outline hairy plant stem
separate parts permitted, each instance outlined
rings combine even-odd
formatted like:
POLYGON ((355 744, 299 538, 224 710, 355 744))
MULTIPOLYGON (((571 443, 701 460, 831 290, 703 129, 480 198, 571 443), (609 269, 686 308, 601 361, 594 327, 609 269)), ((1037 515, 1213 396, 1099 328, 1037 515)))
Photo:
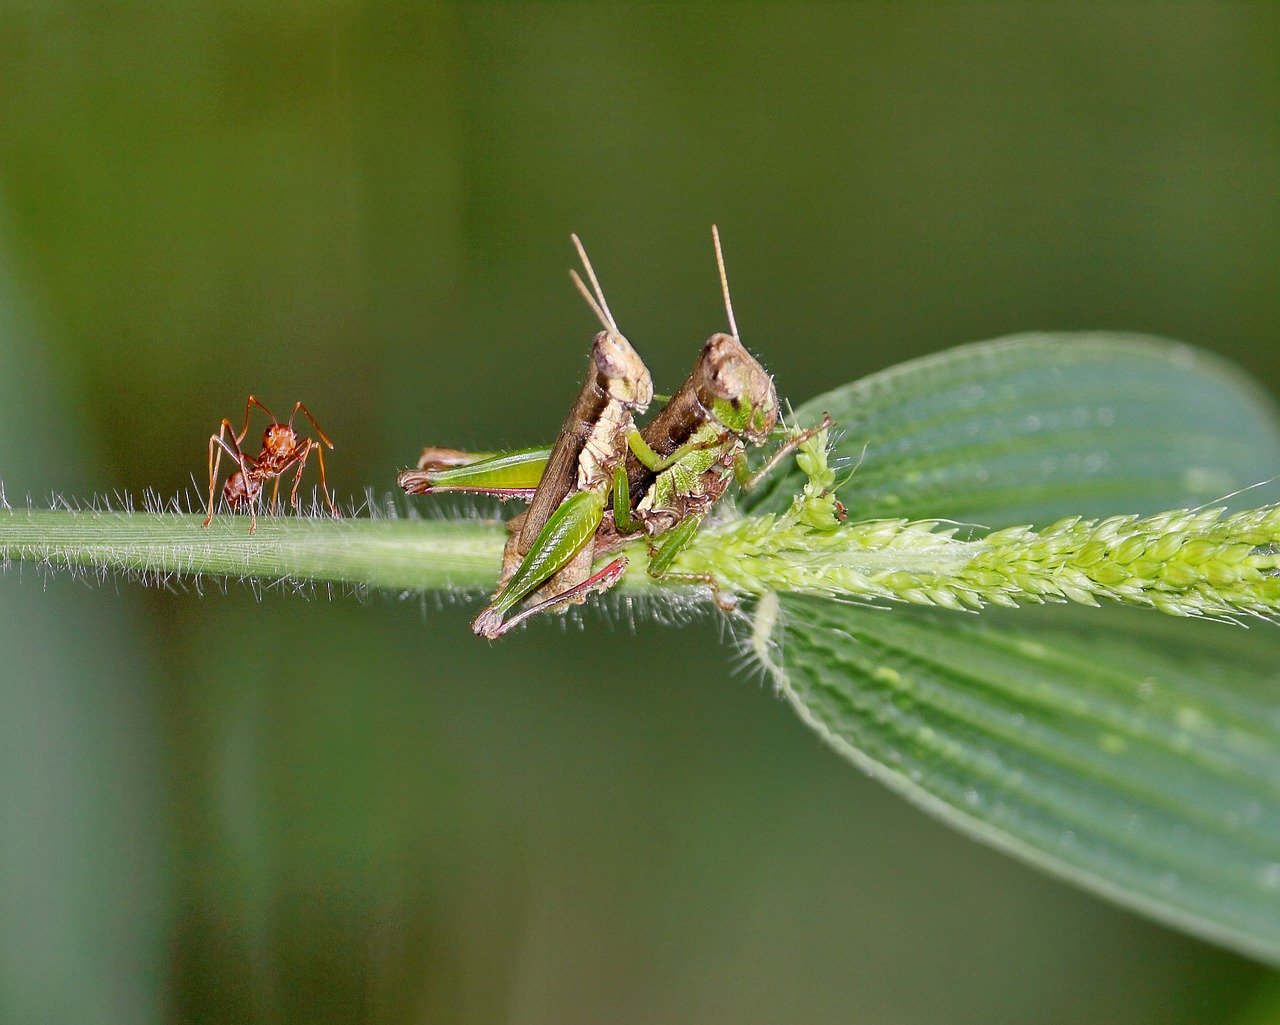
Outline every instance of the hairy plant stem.
POLYGON ((460 590, 482 592, 493 585, 505 535, 501 523, 479 521, 334 519, 316 516, 258 517, 256 531, 250 535, 248 517, 220 516, 205 530, 202 516, 164 513, 0 510, 0 558, 46 566, 119 571, 147 578, 210 576, 271 581, 336 583, 392 591, 460 590))
MULTIPOLYGON (((757 517, 731 516, 701 532, 675 564, 676 580, 656 581, 644 572, 648 557, 643 544, 627 549, 631 564, 620 590, 635 593, 689 587, 688 575, 713 576, 725 592, 754 595, 777 591, 865 601, 898 601, 960 609, 1064 600, 1096 605, 1099 598, 1154 608, 1173 615, 1273 617, 1280 605, 1280 507, 1270 506, 1229 515, 1220 510, 1174 511, 1147 518, 1115 517, 1100 521, 1064 520, 1040 532, 1018 526, 972 541, 956 540, 954 526, 891 519, 842 524, 818 473, 785 515, 757 517)), ((220 516, 205 530, 200 516, 129 512, 0 510, 0 559, 48 568, 123 572, 148 582, 176 576, 335 584, 397 592, 448 590, 482 593, 493 588, 505 533, 497 521, 260 516, 253 535, 246 517, 220 516)))
MULTIPOLYGON (((825 430, 800 445, 795 458, 807 481, 785 514, 745 517, 729 511, 695 537, 661 581, 647 575, 648 548, 640 542, 628 547, 629 570, 618 588, 625 593, 681 589, 714 580, 721 592, 751 595, 785 592, 859 601, 897 601, 963 610, 1064 600, 1097 605, 1099 597, 1183 616, 1273 616, 1280 608, 1280 507, 1272 506, 1226 515, 1222 509, 1176 510, 1146 518, 1123 516, 1099 520, 1065 519, 1040 532, 1016 526, 970 541, 955 539, 957 528, 932 521, 880 520, 843 523, 825 430)), ((363 517, 338 520, 319 515, 259 516, 254 533, 246 516, 220 516, 206 529, 200 516, 173 512, 16 510, 0 506, 0 560, 99 573, 122 572, 148 582, 209 576, 302 585, 321 583, 398 592, 492 590, 506 532, 499 521, 363 517)))

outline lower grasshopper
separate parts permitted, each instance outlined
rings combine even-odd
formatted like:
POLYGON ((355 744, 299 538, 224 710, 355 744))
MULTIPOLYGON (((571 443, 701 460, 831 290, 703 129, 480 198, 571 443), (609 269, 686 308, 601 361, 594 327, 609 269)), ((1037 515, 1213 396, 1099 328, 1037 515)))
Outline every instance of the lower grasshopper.
MULTIPOLYGON (((811 430, 792 434, 754 474, 746 467, 745 444, 762 445, 777 428, 779 403, 773 381, 741 343, 733 315, 718 232, 713 226, 713 236, 731 334, 716 333, 707 341, 689 378, 643 431, 628 430, 623 459, 614 463, 610 511, 604 511, 590 546, 592 557, 608 554, 635 538, 645 536, 650 544, 650 575, 709 584, 719 604, 725 605, 713 578, 672 574, 673 560, 692 539, 705 516, 735 480, 746 490, 752 489, 794 450, 830 423, 829 419, 811 430)), ((468 453, 430 447, 423 452, 418 471, 406 471, 399 480, 410 493, 457 491, 488 494, 504 499, 534 495, 554 449, 533 448, 501 453, 468 453)), ((589 591, 604 590, 620 579, 626 563, 618 558, 592 577, 579 569, 575 584, 528 607, 501 625, 498 635, 527 618, 568 601, 581 601, 589 591)), ((593 482, 592 494, 598 494, 599 478, 593 482)), ((510 526, 521 528, 519 516, 510 526)))
POLYGON ((537 611, 569 603, 580 603, 593 591, 609 587, 621 577, 627 562, 619 557, 593 576, 596 539, 616 471, 623 463, 636 412, 644 412, 652 398, 652 380, 639 356, 618 329, 584 249, 576 235, 572 237, 594 289, 594 298, 575 271, 570 274, 605 328, 595 337, 586 380, 551 450, 535 450, 536 476, 528 472, 528 452, 495 454, 481 460, 446 448, 424 450, 418 470, 402 472, 397 480, 408 493, 457 490, 531 499, 531 505, 510 522, 498 593, 472 624, 476 634, 495 639, 537 611), (507 613, 535 595, 544 596, 533 607, 506 620, 507 613))

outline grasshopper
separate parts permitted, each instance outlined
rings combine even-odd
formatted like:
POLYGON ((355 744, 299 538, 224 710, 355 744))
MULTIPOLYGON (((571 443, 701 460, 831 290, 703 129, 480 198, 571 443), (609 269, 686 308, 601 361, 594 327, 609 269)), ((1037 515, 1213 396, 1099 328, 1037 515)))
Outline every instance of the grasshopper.
POLYGON ((671 573, 673 561, 692 540, 705 517, 735 481, 745 492, 756 488, 786 457, 833 422, 827 417, 817 428, 791 433, 756 472, 749 471, 746 445, 762 446, 778 427, 779 401, 772 378, 741 343, 732 307, 718 229, 713 226, 712 233, 730 333, 715 333, 707 340, 689 377, 643 431, 630 432, 626 464, 615 475, 611 517, 604 522, 596 547, 602 554, 641 534, 647 539, 650 556, 648 572, 655 577, 708 584, 718 604, 729 609, 712 577, 671 573))
POLYGON ((646 367, 617 326, 582 244, 576 235, 572 238, 594 290, 594 298, 575 271, 570 274, 605 329, 595 336, 585 382, 552 448, 477 456, 446 449, 425 449, 417 470, 402 472, 397 481, 409 494, 451 490, 530 499, 530 507, 509 522, 498 593, 471 625, 478 635, 496 639, 529 616, 562 604, 583 602, 588 594, 612 586, 625 571, 626 559, 618 558, 593 576, 596 538, 616 473, 623 463, 636 412, 643 413, 652 399, 652 382, 646 367), (542 599, 508 620, 503 617, 534 595, 542 599))

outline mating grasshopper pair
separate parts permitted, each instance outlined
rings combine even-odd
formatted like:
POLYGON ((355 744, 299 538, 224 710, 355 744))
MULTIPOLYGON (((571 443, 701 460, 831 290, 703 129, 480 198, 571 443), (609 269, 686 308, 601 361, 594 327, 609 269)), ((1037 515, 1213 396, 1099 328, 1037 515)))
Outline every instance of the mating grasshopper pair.
MULTIPOLYGON (((400 473, 398 483, 408 493, 462 492, 530 500, 529 508, 510 521, 498 593, 472 624, 476 634, 494 639, 537 613, 584 600, 589 594, 608 589, 623 576, 627 560, 620 556, 593 574, 594 561, 643 536, 649 544, 649 574, 671 580, 674 560, 692 539, 705 516, 735 480, 745 491, 753 488, 788 455, 828 424, 790 436, 755 474, 748 470, 745 447, 763 444, 778 427, 779 403, 772 379, 741 344, 734 319, 718 232, 713 226, 716 255, 731 333, 716 333, 707 341, 690 376, 642 432, 634 423, 654 398, 650 373, 615 322, 578 236, 572 238, 594 290, 594 297, 574 270, 570 275, 605 329, 595 337, 586 381, 553 447, 498 453, 469 453, 431 447, 423 451, 418 468, 400 473)), ((678 579, 707 584, 721 601, 714 578, 678 575, 678 579)))

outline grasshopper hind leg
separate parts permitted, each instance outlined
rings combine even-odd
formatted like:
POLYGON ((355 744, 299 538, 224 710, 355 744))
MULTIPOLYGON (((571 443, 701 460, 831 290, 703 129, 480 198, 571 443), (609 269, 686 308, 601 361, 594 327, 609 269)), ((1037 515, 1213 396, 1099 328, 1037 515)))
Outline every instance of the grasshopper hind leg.
POLYGON ((580 604, 592 593, 603 592, 614 586, 625 574, 627 563, 626 557, 618 557, 586 580, 564 591, 524 609, 516 615, 499 623, 490 631, 482 634, 490 639, 496 639, 532 616, 555 610, 570 604, 580 604))
POLYGON ((503 623, 505 615, 544 588, 549 581, 571 582, 570 595, 590 570, 594 549, 592 541, 601 523, 604 504, 604 495, 590 491, 575 493, 564 500, 548 520, 525 555, 520 557, 520 534, 511 534, 504 553, 504 573, 517 557, 519 563, 490 603, 472 623, 475 634, 492 639, 501 636, 510 626, 503 623))

